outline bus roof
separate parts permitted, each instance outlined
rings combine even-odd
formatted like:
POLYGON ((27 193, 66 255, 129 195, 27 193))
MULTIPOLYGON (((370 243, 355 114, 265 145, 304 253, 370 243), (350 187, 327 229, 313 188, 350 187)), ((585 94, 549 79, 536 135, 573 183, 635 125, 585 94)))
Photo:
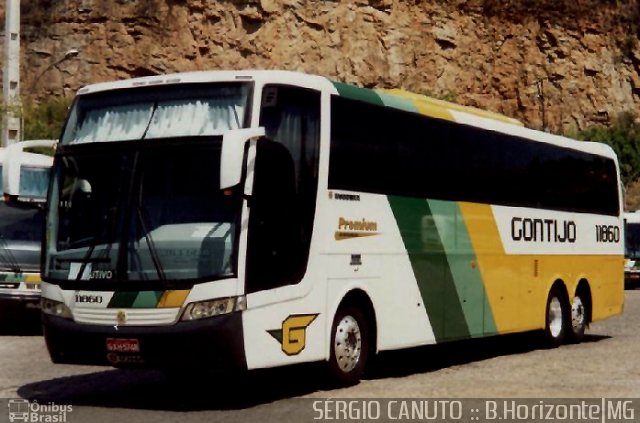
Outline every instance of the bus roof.
POLYGON ((147 86, 157 86, 179 84, 217 82, 250 81, 269 83, 291 83, 303 86, 330 87, 331 83, 327 78, 320 76, 291 71, 277 70, 212 70, 210 71, 197 71, 142 77, 92 84, 81 88, 77 93, 81 95, 108 90, 136 88, 147 86))
POLYGON ((338 82, 333 82, 341 96, 385 106, 397 108, 433 117, 452 121, 456 120, 454 115, 450 112, 455 111, 519 126, 524 126, 520 121, 500 114, 472 107, 457 104, 406 91, 402 89, 370 89, 362 88, 338 82))
POLYGON ((625 212, 624 215, 624 219, 629 223, 640 223, 640 210, 638 210, 634 212, 625 212))
POLYGON ((415 102, 423 105, 423 107, 441 108, 449 110, 455 110, 475 115, 508 123, 519 126, 525 126, 522 122, 516 119, 497 113, 468 106, 464 106, 446 101, 433 98, 423 95, 417 94, 400 89, 391 89, 389 90, 382 90, 382 92, 401 97, 410 99, 415 102))
MULTIPOLYGON (((45 154, 27 152, 21 150, 20 155, 21 166, 46 167, 51 167, 53 162, 53 157, 45 154)), ((0 165, 4 164, 6 153, 6 147, 0 147, 0 165)))
POLYGON ((122 89, 146 86, 187 83, 202 83, 212 81, 264 80, 264 82, 279 80, 294 82, 299 84, 305 80, 313 84, 330 82, 340 95, 363 101, 410 111, 450 120, 455 120, 449 111, 453 110, 516 125, 523 126, 520 121, 500 114, 472 107, 464 106, 399 89, 369 89, 330 80, 324 77, 297 72, 278 70, 243 70, 241 71, 200 71, 136 78, 125 80, 93 84, 82 88, 78 94, 84 94, 112 89, 122 89))

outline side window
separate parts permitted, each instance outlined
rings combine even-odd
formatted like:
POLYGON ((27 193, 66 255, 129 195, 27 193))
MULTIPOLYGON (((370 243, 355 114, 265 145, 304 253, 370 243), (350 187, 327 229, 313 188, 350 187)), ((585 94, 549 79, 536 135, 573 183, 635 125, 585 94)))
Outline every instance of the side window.
POLYGON ((253 203, 258 207, 252 207, 249 228, 246 289, 247 293, 298 283, 302 278, 306 270, 313 227, 318 179, 318 167, 320 136, 320 92, 312 90, 281 85, 267 85, 263 90, 260 120, 260 125, 265 127, 267 140, 258 143, 253 203))
POLYGON ((318 157, 320 130, 320 93, 316 91, 286 86, 270 85, 264 87, 261 111, 260 124, 266 128, 266 137, 283 145, 288 149, 293 158, 296 177, 296 184, 299 192, 308 190, 312 184, 314 192, 318 171, 318 157))
POLYGON ((495 204, 617 216, 619 211, 618 189, 615 163, 611 159, 565 147, 498 132, 487 130, 337 96, 332 96, 331 156, 329 167, 329 188, 413 197, 495 204))

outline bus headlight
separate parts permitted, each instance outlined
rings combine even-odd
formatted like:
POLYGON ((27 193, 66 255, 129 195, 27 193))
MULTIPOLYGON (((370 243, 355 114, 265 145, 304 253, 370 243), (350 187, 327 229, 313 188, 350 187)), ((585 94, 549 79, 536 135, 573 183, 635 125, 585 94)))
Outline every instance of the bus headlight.
POLYGON ((246 297, 241 296, 239 297, 233 297, 197 302, 188 304, 182 316, 181 320, 188 321, 217 316, 230 313, 236 311, 241 311, 246 309, 246 297))
POLYGON ((70 310, 64 303, 44 298, 41 298, 41 309, 43 313, 51 315, 68 319, 72 319, 72 314, 70 310))

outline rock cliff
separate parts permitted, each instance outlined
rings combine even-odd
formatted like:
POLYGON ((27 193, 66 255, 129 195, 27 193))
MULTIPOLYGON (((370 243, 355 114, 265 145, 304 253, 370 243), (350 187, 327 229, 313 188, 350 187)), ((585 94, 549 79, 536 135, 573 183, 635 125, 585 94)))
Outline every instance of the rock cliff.
POLYGON ((41 100, 47 96, 73 96, 74 90, 87 83, 152 74, 203 69, 275 68, 305 71, 368 87, 397 87, 495 111, 523 120, 527 126, 561 132, 607 121, 621 111, 640 111, 640 48, 638 40, 640 5, 634 0, 260 0, 22 0, 22 93, 41 100), (79 55, 62 60, 69 49, 79 49, 79 55))

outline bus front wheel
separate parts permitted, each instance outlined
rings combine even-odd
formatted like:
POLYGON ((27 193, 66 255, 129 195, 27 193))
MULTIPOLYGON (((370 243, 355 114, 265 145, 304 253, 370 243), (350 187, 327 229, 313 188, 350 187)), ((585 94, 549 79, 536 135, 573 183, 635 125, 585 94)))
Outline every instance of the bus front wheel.
POLYGON ((353 306, 340 307, 334 318, 331 331, 331 339, 330 358, 328 364, 330 374, 333 381, 343 386, 353 385, 359 382, 363 374, 369 352, 369 329, 363 314, 359 309, 353 306))

